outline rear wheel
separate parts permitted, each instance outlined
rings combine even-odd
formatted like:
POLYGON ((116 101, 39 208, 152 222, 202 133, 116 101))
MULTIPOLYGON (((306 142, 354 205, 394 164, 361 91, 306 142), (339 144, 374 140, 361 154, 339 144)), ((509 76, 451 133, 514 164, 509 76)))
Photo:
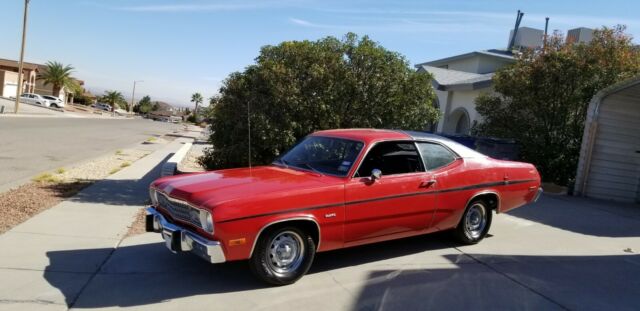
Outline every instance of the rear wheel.
POLYGON ((307 233, 295 227, 284 227, 268 231, 260 236, 252 256, 249 261, 252 272, 261 280, 274 285, 285 285, 294 283, 304 275, 309 269, 314 259, 316 246, 311 236, 307 233))
POLYGON ((469 205, 465 211, 460 222, 454 231, 454 235, 458 241, 464 244, 475 244, 481 241, 485 237, 489 230, 492 219, 492 215, 491 211, 487 206, 485 202, 481 200, 474 200, 469 205))

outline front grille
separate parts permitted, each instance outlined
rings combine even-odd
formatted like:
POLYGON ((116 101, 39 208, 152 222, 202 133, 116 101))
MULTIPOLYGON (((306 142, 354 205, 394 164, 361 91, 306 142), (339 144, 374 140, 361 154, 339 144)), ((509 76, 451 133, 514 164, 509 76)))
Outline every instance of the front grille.
POLYGON ((192 224, 198 227, 202 229, 199 216, 199 210, 190 206, 190 205, 184 202, 174 199, 170 198, 166 195, 162 193, 158 192, 157 196, 158 200, 158 205, 169 213, 172 218, 192 224))

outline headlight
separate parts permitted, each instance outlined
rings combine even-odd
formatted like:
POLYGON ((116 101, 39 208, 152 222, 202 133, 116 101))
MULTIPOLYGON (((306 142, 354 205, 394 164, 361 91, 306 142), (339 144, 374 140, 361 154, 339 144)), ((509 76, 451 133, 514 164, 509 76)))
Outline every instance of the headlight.
POLYGON ((211 213, 207 211, 203 210, 200 210, 200 219, 201 227, 206 231, 212 234, 214 233, 214 227, 211 213))
POLYGON ((149 195, 153 206, 157 206, 158 204, 157 192, 155 188, 151 187, 149 189, 149 195))

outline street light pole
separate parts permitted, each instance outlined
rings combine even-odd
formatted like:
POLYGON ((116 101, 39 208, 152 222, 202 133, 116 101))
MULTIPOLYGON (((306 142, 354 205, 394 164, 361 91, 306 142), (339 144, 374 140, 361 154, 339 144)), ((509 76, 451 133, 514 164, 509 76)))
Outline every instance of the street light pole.
POLYGON ((23 23, 22 39, 20 57, 19 64, 18 83, 18 87, 16 93, 16 97, 14 113, 16 114, 18 113, 20 97, 22 92, 23 67, 26 36, 27 25, 28 9, 28 5, 30 0, 25 0, 24 10, 23 23))
POLYGON ((135 101, 135 95, 136 83, 141 82, 145 82, 142 80, 134 80, 133 84, 133 88, 132 95, 131 104, 129 108, 129 112, 131 115, 132 111, 135 101))

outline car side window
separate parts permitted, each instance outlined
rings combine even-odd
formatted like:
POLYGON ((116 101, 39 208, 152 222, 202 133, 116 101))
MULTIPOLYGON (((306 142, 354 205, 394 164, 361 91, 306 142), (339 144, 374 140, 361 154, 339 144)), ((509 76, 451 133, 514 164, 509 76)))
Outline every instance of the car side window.
POLYGON ((392 175, 424 171, 417 148, 413 142, 383 142, 375 145, 364 158, 356 174, 356 177, 363 177, 370 176, 373 169, 380 169, 383 175, 392 175))
POLYGON ((433 143, 419 142, 418 147, 422 156, 423 162, 426 167, 428 171, 437 169, 445 166, 455 161, 456 157, 453 153, 446 148, 438 144, 433 143))

